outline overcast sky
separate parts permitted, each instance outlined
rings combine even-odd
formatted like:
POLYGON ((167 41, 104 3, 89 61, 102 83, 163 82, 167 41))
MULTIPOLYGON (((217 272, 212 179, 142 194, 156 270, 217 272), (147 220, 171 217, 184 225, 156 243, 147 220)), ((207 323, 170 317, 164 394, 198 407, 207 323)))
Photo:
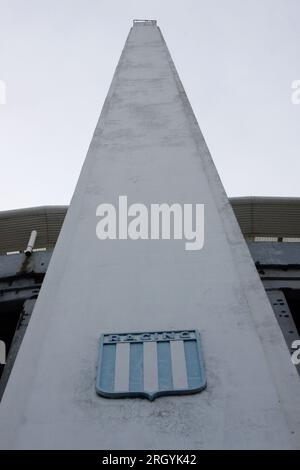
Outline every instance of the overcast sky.
POLYGON ((71 197, 116 66, 133 18, 157 19, 227 192, 229 196, 259 195, 274 196, 300 196, 300 106, 291 103, 291 83, 300 78, 300 0, 46 0, 0 0, 0 79, 6 82, 6 104, 0 104, 0 210, 43 205, 68 204, 71 197))

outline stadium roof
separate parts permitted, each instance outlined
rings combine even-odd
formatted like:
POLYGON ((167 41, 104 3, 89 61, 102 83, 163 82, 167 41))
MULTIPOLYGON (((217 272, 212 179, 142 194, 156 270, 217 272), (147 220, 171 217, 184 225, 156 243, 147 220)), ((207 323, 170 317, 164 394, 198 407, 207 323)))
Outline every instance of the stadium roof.
MULTIPOLYGON (((260 237, 280 239, 296 239, 300 237, 300 198, 278 197, 236 197, 230 199, 231 204, 234 211, 243 234, 246 239, 253 240, 260 237)), ((53 248, 56 242, 68 208, 68 206, 42 206, 30 208, 5 211, 0 212, 0 254, 16 251, 21 251, 26 248, 29 237, 32 230, 36 230, 38 235, 36 241, 35 248, 53 248)))

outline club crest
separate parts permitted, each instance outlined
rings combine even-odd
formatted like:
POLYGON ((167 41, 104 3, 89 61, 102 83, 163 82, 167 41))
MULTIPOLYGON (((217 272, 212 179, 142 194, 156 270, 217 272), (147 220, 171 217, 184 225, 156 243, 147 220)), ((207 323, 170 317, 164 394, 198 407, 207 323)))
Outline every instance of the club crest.
POLYGON ((163 395, 173 395, 190 394, 202 391, 206 386, 205 372, 199 332, 195 330, 185 330, 183 331, 168 331, 129 333, 114 333, 101 335, 96 384, 97 393, 102 396, 110 398, 135 397, 145 397, 152 401, 156 398, 163 395))

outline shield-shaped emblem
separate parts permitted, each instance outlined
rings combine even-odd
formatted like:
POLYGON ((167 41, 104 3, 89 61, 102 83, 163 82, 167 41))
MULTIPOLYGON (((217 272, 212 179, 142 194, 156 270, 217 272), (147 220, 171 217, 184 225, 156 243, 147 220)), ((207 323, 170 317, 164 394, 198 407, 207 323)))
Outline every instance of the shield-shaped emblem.
POLYGON ((122 333, 102 334, 100 341, 100 347, 97 372, 96 387, 97 393, 102 396, 111 398, 134 397, 143 397, 153 400, 158 396, 169 395, 191 394, 202 391, 206 386, 206 382, 203 357, 201 348, 200 335, 197 330, 185 330, 183 331, 166 331, 131 333, 122 333))

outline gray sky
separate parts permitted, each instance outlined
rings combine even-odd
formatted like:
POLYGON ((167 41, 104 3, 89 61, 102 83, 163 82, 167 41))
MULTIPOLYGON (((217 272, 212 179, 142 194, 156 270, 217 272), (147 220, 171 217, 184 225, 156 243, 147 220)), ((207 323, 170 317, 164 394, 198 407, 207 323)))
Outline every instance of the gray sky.
POLYGON ((7 83, 7 103, 0 106, 0 210, 51 204, 68 204, 71 197, 118 60, 133 18, 157 19, 227 192, 229 196, 255 195, 284 196, 300 196, 300 105, 291 104, 291 83, 300 78, 300 0, 294 0, 77 0, 0 0, 0 79, 7 83))

